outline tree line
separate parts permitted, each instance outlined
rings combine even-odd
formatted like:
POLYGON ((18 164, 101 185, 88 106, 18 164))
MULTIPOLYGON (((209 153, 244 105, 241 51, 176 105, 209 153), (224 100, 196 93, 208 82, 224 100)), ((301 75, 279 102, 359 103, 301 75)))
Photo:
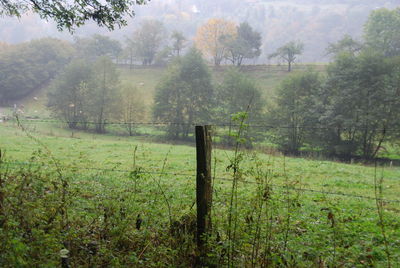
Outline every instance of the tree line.
MULTIPOLYGON (((1 69, 0 82, 2 86, 0 90, 0 104, 5 104, 14 102, 30 94, 46 85, 74 58, 83 59, 93 63, 99 56, 107 56, 116 64, 127 64, 131 69, 136 64, 166 66, 191 47, 194 46, 200 50, 205 58, 210 60, 217 66, 222 63, 240 66, 246 61, 259 57, 261 53, 262 38, 259 32, 255 31, 247 22, 243 22, 238 25, 231 21, 213 18, 199 27, 193 42, 186 37, 181 32, 175 31, 168 33, 162 22, 149 19, 142 22, 123 43, 109 37, 97 34, 87 37, 75 37, 73 42, 64 41, 52 38, 46 38, 16 45, 0 43, 0 53, 1 69)), ((288 62, 289 70, 297 55, 301 54, 303 50, 303 43, 289 42, 270 57, 279 57, 288 62)))
MULTIPOLYGON (((132 68, 134 64, 151 65, 159 65, 164 66, 170 63, 192 45, 182 33, 175 31, 169 34, 163 24, 156 20, 144 20, 136 30, 123 42, 102 35, 96 34, 89 37, 75 37, 73 42, 64 41, 52 38, 45 38, 15 45, 4 43, 0 43, 0 91, 0 104, 10 104, 24 97, 45 86, 70 62, 74 59, 84 59, 92 64, 99 56, 107 56, 115 63, 122 63, 127 64, 132 68)), ((216 37, 224 40, 224 44, 229 47, 229 60, 238 65, 246 58, 257 57, 260 53, 261 37, 246 23, 242 23, 237 29, 238 34, 236 38, 220 35, 216 37)), ((228 58, 227 49, 223 56, 228 58)))
POLYGON ((272 131, 275 141, 283 151, 297 154, 303 149, 311 147, 326 154, 346 156, 358 155, 364 158, 374 158, 388 143, 398 141, 400 133, 400 123, 398 119, 400 112, 400 9, 392 10, 380 9, 372 12, 364 27, 364 37, 362 41, 354 40, 351 36, 346 36, 341 40, 327 48, 327 53, 334 54, 334 60, 328 67, 326 75, 320 75, 311 71, 293 76, 284 81, 278 90, 277 99, 274 107, 270 109, 269 118, 270 123, 283 126, 272 131))

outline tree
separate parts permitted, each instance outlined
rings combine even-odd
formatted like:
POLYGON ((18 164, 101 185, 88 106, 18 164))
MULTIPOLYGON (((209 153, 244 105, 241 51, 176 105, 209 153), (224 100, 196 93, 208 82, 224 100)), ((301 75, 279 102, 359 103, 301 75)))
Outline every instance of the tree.
POLYGON ((154 60, 154 64, 158 66, 165 66, 172 62, 175 56, 174 57, 174 53, 171 47, 170 46, 166 46, 158 52, 157 53, 155 56, 154 60))
POLYGON ((218 101, 217 110, 218 110, 217 115, 219 121, 224 122, 231 119, 232 115, 242 112, 248 112, 248 121, 259 121, 262 117, 262 112, 265 104, 261 93, 259 89, 251 79, 245 75, 239 72, 236 68, 232 68, 227 72, 221 85, 217 88, 216 95, 218 101))
POLYGON ((226 41, 229 38, 235 39, 237 35, 237 30, 234 22, 229 21, 222 19, 213 18, 208 20, 205 24, 200 27, 197 31, 195 39, 196 47, 200 50, 206 55, 212 58, 216 66, 219 66, 226 55, 227 50, 226 41))
POLYGON ((237 34, 236 38, 228 38, 225 40, 228 52, 226 58, 232 62, 232 64, 235 64, 239 66, 242 64, 243 59, 251 59, 260 56, 261 52, 261 36, 259 32, 254 31, 250 25, 246 22, 242 22, 237 28, 237 34))
POLYGON ((107 56, 113 59, 113 60, 117 60, 122 51, 122 48, 120 42, 116 40, 114 40, 109 37, 97 34, 94 34, 93 36, 86 38, 75 38, 75 45, 77 53, 79 58, 85 58, 91 61, 95 61, 99 57, 103 56, 107 56))
POLYGON ((53 1, 43 0, 30 0, 26 1, 22 0, 0 0, 0 15, 14 16, 19 17, 27 11, 32 11, 38 14, 41 18, 46 20, 53 19, 57 24, 57 26, 60 30, 65 28, 71 31, 91 20, 95 21, 99 26, 103 26, 111 30, 113 30, 116 26, 120 27, 127 24, 126 16, 134 17, 133 6, 146 4, 148 0, 122 0, 108 1, 86 0, 79 0, 65 1, 57 0, 53 1))
POLYGON ((89 108, 89 117, 95 124, 95 129, 97 133, 104 133, 107 121, 111 119, 118 119, 121 109, 120 103, 121 97, 119 90, 119 77, 115 66, 108 57, 101 57, 94 63, 93 70, 94 75, 89 84, 89 90, 90 88, 89 97, 90 101, 89 108))
POLYGON ((143 65, 151 65, 154 59, 156 54, 161 46, 165 38, 166 30, 162 22, 155 20, 147 20, 141 23, 141 27, 133 33, 133 37, 129 41, 128 45, 131 45, 135 56, 142 60, 143 65))
POLYGON ((400 55, 400 8, 389 10, 384 8, 372 11, 364 27, 364 35, 366 43, 368 46, 378 51, 383 51, 383 54, 388 57, 400 55))
POLYGON ((49 101, 48 105, 56 116, 67 121, 69 128, 87 128, 89 122, 93 122, 96 132, 104 134, 107 121, 111 119, 120 119, 121 111, 121 96, 119 90, 119 81, 115 66, 108 57, 101 57, 93 64, 89 64, 81 60, 74 60, 66 69, 53 83, 51 87, 52 89, 48 95, 49 101))
POLYGON ((145 108, 142 97, 138 91, 136 86, 134 86, 131 84, 125 83, 122 87, 122 116, 123 122, 129 134, 129 136, 133 136, 135 129, 135 123, 139 122, 144 119, 145 112, 145 108))
MULTIPOLYGON (((229 121, 229 133, 231 133, 233 125, 238 123, 231 120, 238 114, 246 113, 247 115, 245 123, 261 121, 263 118, 263 111, 265 103, 260 90, 250 78, 243 74, 236 68, 232 68, 227 72, 221 85, 217 88, 216 93, 217 104, 215 111, 215 120, 224 124, 229 121)), ((247 145, 251 145, 251 141, 255 136, 254 131, 250 128, 246 128, 244 133, 242 133, 242 137, 246 137, 247 145), (254 133, 251 134, 250 131, 254 133)), ((224 141, 229 145, 233 145, 236 141, 232 136, 223 136, 224 141)))
POLYGON ((336 43, 329 44, 328 48, 327 49, 327 54, 339 55, 341 53, 347 53, 356 54, 356 53, 361 51, 363 47, 363 44, 355 40, 349 35, 346 34, 343 38, 336 43))
POLYGON ((315 97, 319 95, 319 91, 321 90, 322 82, 318 74, 312 71, 293 75, 283 81, 280 86, 277 93, 276 106, 271 109, 268 120, 273 127, 274 139, 281 149, 286 153, 297 155, 307 140, 308 135, 313 131, 309 129, 316 122, 318 114, 314 111, 315 103, 315 97))
POLYGON ((171 36, 172 40, 173 40, 172 44, 172 48, 175 53, 175 55, 179 57, 182 50, 185 46, 186 44, 186 39, 184 35, 180 32, 176 31, 174 31, 171 36))
POLYGON ((213 99, 214 91, 211 82, 211 76, 207 67, 203 60, 200 52, 193 47, 181 60, 169 67, 168 73, 157 86, 154 101, 153 115, 156 120, 170 122, 167 128, 167 132, 170 137, 175 139, 184 138, 188 138, 190 132, 192 128, 191 125, 195 123, 205 122, 211 119, 210 113, 213 106, 213 99))
POLYGON ((275 53, 270 54, 268 58, 270 59, 273 58, 278 57, 284 60, 288 63, 288 72, 290 72, 292 68, 292 63, 294 63, 297 55, 301 55, 304 49, 304 45, 303 43, 291 41, 285 45, 279 48, 278 49, 275 53))
POLYGON ((329 66, 327 85, 325 90, 326 108, 323 118, 323 124, 326 128, 325 137, 329 137, 328 150, 332 153, 348 156, 355 155, 360 155, 365 158, 375 158, 383 143, 399 136, 396 130, 399 125, 398 115, 400 111, 400 104, 398 63, 387 61, 380 54, 367 49, 358 56, 347 54, 340 55, 333 64, 329 66))
POLYGON ((0 54, 0 102, 4 103, 17 100, 29 94, 45 85, 58 74, 71 59, 74 51, 72 47, 68 42, 50 38, 43 38, 45 39, 34 40, 30 42, 12 46, 1 53, 0 54))
POLYGON ((133 64, 136 56, 135 55, 135 50, 134 52, 135 47, 134 43, 131 39, 127 38, 126 40, 126 44, 122 52, 122 57, 124 57, 126 61, 127 59, 129 63, 129 68, 131 69, 133 68, 133 64))
POLYGON ((89 90, 88 86, 93 76, 93 70, 89 64, 81 60, 75 60, 68 65, 65 69, 52 83, 50 87, 51 88, 48 94, 48 106, 57 117, 67 122, 69 128, 74 129, 80 127, 84 129, 87 127, 86 122, 88 121, 89 109, 89 90))

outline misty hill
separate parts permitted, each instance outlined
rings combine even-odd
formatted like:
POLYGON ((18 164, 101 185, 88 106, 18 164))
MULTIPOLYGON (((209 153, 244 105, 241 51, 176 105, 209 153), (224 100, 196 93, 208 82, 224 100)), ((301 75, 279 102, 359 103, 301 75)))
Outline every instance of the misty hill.
MULTIPOLYGON (((105 34, 118 39, 123 40, 132 33, 137 24, 144 18, 152 18, 162 20, 169 30, 180 30, 192 40, 198 27, 211 17, 220 17, 237 22, 247 21, 263 35, 263 52, 257 63, 268 63, 267 55, 290 40, 298 40, 305 43, 305 52, 299 61, 306 62, 317 62, 330 60, 325 54, 326 45, 339 39, 345 34, 349 34, 358 39, 362 38, 363 25, 372 10, 383 7, 392 8, 398 6, 398 0, 289 0, 283 1, 269 0, 153 0, 148 5, 136 7, 136 16, 125 28, 111 32, 104 29, 100 29, 94 24, 89 24, 77 30, 74 35, 82 36, 97 33, 105 34)), ((70 39, 74 38, 68 32, 58 32, 53 23, 40 20, 36 15, 28 14, 19 20, 12 18, 0 18, 0 41, 15 43, 45 36, 49 36, 70 39)))

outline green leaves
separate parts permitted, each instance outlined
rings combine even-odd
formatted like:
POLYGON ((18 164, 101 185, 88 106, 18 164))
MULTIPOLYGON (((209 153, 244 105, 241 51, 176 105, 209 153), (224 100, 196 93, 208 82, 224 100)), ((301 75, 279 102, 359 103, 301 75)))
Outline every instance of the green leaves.
POLYGON ((120 114, 122 107, 119 105, 121 97, 119 90, 119 79, 118 74, 114 65, 110 59, 106 57, 101 57, 92 65, 78 60, 71 63, 66 69, 52 84, 52 89, 48 95, 49 101, 48 105, 52 110, 56 116, 66 121, 70 128, 81 128, 86 129, 89 127, 88 122, 95 123, 96 131, 101 132, 105 132, 105 124, 108 119, 119 119, 120 114))
POLYGON ((372 51, 365 51, 358 56, 346 55, 341 55, 329 68, 326 94, 328 99, 329 115, 325 118, 328 120, 327 124, 336 130, 337 135, 337 146, 341 143, 347 147, 351 145, 352 149, 346 153, 353 154, 360 154, 365 158, 375 157, 382 143, 392 137, 396 136, 396 131, 392 129, 397 127, 397 121, 395 117, 399 113, 398 106, 399 97, 394 94, 393 89, 387 82, 388 77, 394 77, 396 73, 396 67, 385 61, 381 55, 372 51), (387 135, 389 129, 391 134, 387 135))
POLYGON ((376 10, 371 13, 365 26, 364 34, 367 45, 377 51, 382 51, 385 56, 389 57, 396 56, 400 55, 400 8, 389 10, 384 8, 376 10))
MULTIPOLYGON (((220 110, 216 115, 216 120, 225 123, 231 119, 231 116, 237 116, 247 112, 247 116, 246 120, 254 121, 258 121, 262 119, 263 111, 265 103, 260 90, 251 79, 236 69, 233 68, 227 72, 221 85, 217 89, 217 105, 220 110)), ((236 120, 232 117, 232 121, 236 120)))
POLYGON ((102 56, 107 56, 115 60, 116 60, 121 53, 122 49, 120 42, 116 40, 114 40, 109 37, 97 34, 95 34, 90 37, 85 38, 81 38, 77 37, 74 45, 76 49, 78 59, 79 58, 84 58, 90 61, 94 61, 98 58, 102 56))
POLYGON ((314 112, 315 103, 315 99, 319 94, 322 85, 322 81, 317 73, 310 71, 305 73, 293 75, 283 81, 279 89, 275 107, 270 111, 269 118, 270 123, 274 126, 273 132, 276 138, 275 139, 278 144, 283 151, 293 154, 298 154, 306 139, 314 131, 309 129, 316 123, 318 114, 314 112))
POLYGON ((70 60, 73 54, 73 48, 67 42, 50 38, 36 40, 18 45, 12 46, 0 54, 0 84, 2 85, 0 89, 0 102, 5 103, 18 100, 44 85, 56 75, 70 60))
POLYGON ((133 52, 136 57, 142 61, 143 65, 150 65, 152 64, 159 49, 165 38, 166 30, 162 22, 157 20, 145 20, 141 25, 133 34, 132 38, 128 40, 128 46, 133 52))
POLYGON ((71 33, 76 29, 74 28, 81 26, 90 20, 94 21, 100 26, 113 30, 117 27, 125 26, 127 23, 126 16, 134 16, 133 6, 146 4, 148 0, 109 0, 105 1, 91 0, 83 0, 63 1, 59 0, 55 1, 45 0, 28 1, 16 0, 0 0, 0 15, 4 15, 20 17, 24 12, 31 10, 39 15, 41 18, 46 20, 53 19, 56 23, 59 30, 68 29, 71 33))
POLYGON ((154 102, 153 115, 156 120, 166 121, 171 123, 167 130, 169 136, 176 138, 187 138, 191 129, 192 124, 210 120, 210 113, 213 103, 214 90, 211 81, 211 77, 207 67, 202 58, 200 52, 193 48, 179 61, 175 65, 171 66, 165 78, 161 81, 157 87, 154 102))
POLYGON ((242 22, 237 28, 237 36, 228 36, 224 38, 229 53, 227 53, 226 58, 232 62, 232 64, 235 64, 239 66, 242 64, 243 59, 251 59, 260 56, 261 52, 261 34, 253 30, 253 28, 246 22, 242 22))
POLYGON ((288 70, 290 73, 291 69, 291 64, 296 61, 297 55, 302 55, 304 48, 304 44, 300 42, 291 41, 283 46, 279 48, 278 48, 276 52, 269 55, 268 58, 270 59, 272 58, 279 57, 284 60, 288 63, 288 70))
POLYGON ((337 56, 341 53, 349 53, 354 55, 354 54, 358 52, 363 48, 363 44, 355 40, 349 35, 345 35, 343 38, 336 43, 330 44, 327 49, 327 54, 333 54, 337 56))

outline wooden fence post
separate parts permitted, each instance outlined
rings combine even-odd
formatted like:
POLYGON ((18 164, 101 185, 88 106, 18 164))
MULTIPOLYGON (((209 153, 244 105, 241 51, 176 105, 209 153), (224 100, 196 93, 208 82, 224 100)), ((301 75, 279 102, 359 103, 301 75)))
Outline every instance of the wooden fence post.
POLYGON ((206 241, 207 234, 211 232, 211 217, 212 195, 211 170, 211 126, 195 126, 196 140, 197 170, 196 185, 197 220, 197 246, 202 253, 204 249, 204 244, 206 241))
MULTIPOLYGON (((5 194, 2 190, 3 186, 3 179, 1 173, 0 176, 0 228, 2 228, 5 222, 5 214, 3 210, 3 206, 4 202, 5 194)), ((0 168, 2 168, 3 158, 4 160, 4 154, 0 148, 0 168)), ((4 180, 6 179, 4 175, 4 180)))

